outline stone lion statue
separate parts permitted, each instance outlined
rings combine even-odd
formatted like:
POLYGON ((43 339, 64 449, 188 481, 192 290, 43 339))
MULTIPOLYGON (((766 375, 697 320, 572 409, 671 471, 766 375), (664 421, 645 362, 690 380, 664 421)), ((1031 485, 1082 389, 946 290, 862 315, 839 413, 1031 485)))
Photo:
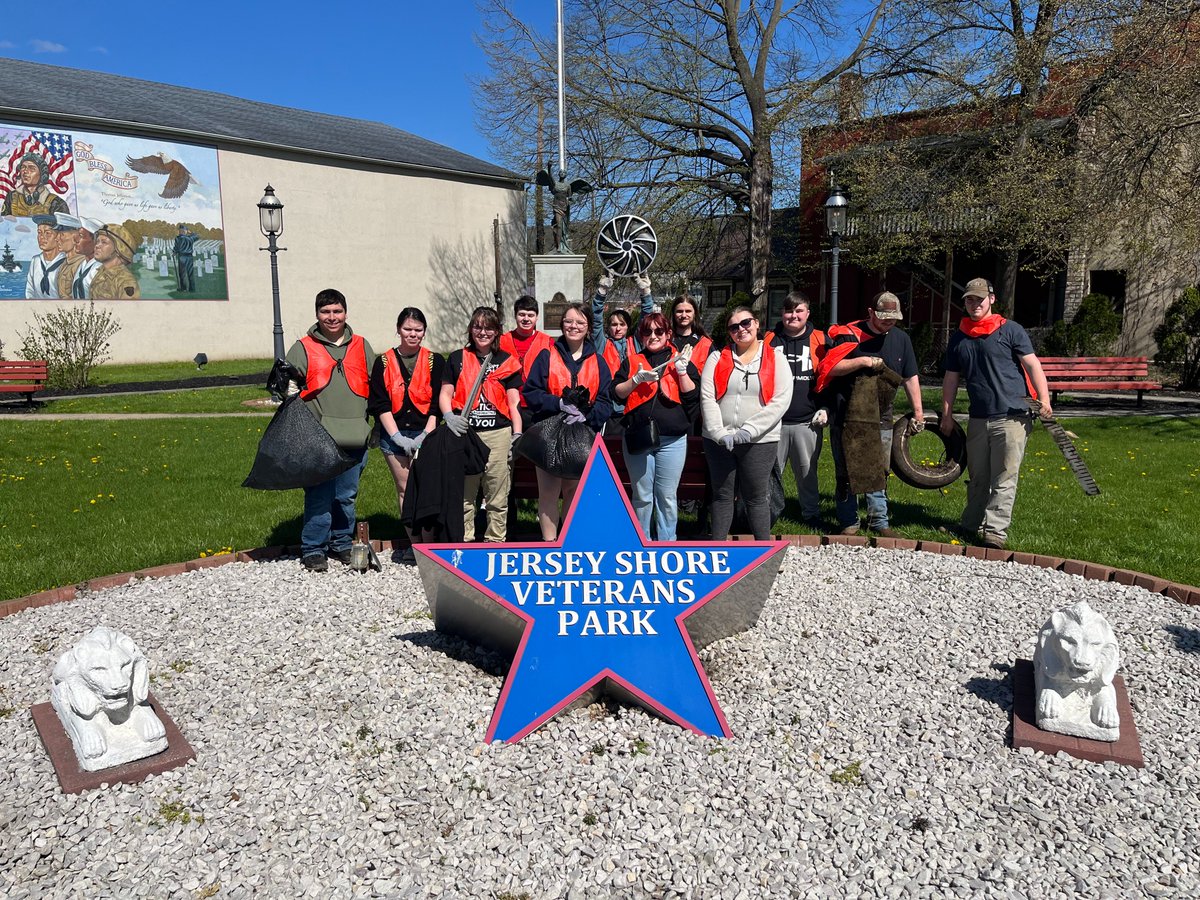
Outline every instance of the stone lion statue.
POLYGON ((147 659, 129 637, 111 628, 102 626, 94 629, 59 659, 52 676, 51 702, 72 742, 81 767, 84 771, 96 771, 159 753, 167 748, 165 727, 147 701, 149 693, 149 668, 147 659))
POLYGON ((1034 659, 1037 726, 1044 730, 1102 741, 1116 741, 1119 737, 1119 718, 1113 681, 1119 665, 1119 649, 1114 633, 1106 619, 1090 607, 1086 601, 1080 601, 1070 606, 1054 612, 1039 633, 1034 659))

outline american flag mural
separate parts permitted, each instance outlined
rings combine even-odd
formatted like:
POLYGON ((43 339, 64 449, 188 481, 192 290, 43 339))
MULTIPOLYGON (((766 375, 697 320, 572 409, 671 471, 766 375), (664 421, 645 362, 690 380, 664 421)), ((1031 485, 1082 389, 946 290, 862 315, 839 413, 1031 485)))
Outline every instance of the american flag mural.
POLYGON ((71 189, 69 178, 74 172, 74 161, 72 153, 72 140, 69 134, 45 131, 31 131, 8 157, 0 162, 0 196, 5 195, 15 187, 17 182, 16 169, 21 158, 30 151, 39 155, 47 162, 50 189, 61 196, 67 194, 71 189))

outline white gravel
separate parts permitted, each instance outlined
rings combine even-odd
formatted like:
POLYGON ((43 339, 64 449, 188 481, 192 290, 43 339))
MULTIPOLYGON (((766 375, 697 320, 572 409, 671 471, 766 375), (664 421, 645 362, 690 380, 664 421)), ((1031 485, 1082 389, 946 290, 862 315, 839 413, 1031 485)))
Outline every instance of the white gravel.
POLYGON ((416 571, 386 563, 382 574, 306 573, 295 560, 231 565, 127 586, 0 620, 0 834, 0 895, 7 897, 532 897, 1200 897, 1200 611, 1147 592, 1035 568, 900 551, 827 548, 791 552, 757 629, 710 647, 701 655, 736 739, 701 738, 633 709, 588 708, 570 711, 515 745, 482 743, 501 684, 501 659, 432 631, 416 571), (127 631, 151 658, 155 693, 193 744, 198 760, 141 784, 63 796, 27 710, 48 698, 50 672, 59 654, 97 623, 127 631), (1009 663, 1032 655, 1034 635, 1052 609, 1082 597, 1107 616, 1116 630, 1146 761, 1145 770, 1008 749, 1009 663))

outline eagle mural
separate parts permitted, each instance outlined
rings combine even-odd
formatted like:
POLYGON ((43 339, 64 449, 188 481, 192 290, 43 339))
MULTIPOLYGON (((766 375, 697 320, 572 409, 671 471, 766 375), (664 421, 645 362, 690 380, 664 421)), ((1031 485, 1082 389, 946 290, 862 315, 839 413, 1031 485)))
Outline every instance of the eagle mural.
POLYGON ((166 199, 174 199, 182 196, 192 183, 200 183, 181 162, 172 159, 162 152, 153 155, 137 158, 126 156, 126 166, 136 172, 148 174, 166 174, 167 178, 160 196, 166 199))

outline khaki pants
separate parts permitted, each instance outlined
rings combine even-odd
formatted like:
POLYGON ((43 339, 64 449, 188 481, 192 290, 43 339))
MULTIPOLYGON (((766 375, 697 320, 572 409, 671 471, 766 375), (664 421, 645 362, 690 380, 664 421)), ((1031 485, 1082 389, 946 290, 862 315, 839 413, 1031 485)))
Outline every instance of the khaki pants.
POLYGON ((467 476, 464 485, 464 539, 468 542, 475 540, 475 518, 477 510, 476 498, 482 481, 487 520, 487 528, 484 539, 489 542, 503 542, 506 538, 507 514, 510 485, 509 452, 513 430, 509 427, 475 432, 490 451, 487 463, 481 475, 467 476))
POLYGON ((1009 416, 986 419, 969 418, 966 446, 968 467, 967 503, 961 519, 962 528, 969 534, 980 532, 1006 540, 1016 494, 1020 468, 1028 437, 1032 429, 1032 419, 1027 416, 1009 416))

